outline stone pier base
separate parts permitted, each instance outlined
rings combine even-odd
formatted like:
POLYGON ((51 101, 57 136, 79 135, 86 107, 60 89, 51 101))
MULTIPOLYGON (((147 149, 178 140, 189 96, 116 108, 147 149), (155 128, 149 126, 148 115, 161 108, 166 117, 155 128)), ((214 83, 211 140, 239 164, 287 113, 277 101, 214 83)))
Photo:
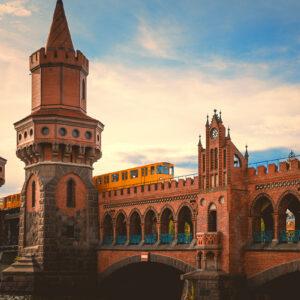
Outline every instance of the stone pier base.
POLYGON ((181 275, 181 279, 185 281, 183 292, 181 300, 187 300, 191 299, 198 300, 227 300, 225 299, 236 300, 243 299, 245 280, 240 277, 233 277, 222 271, 218 270, 204 270, 198 269, 198 270, 188 273, 181 275))

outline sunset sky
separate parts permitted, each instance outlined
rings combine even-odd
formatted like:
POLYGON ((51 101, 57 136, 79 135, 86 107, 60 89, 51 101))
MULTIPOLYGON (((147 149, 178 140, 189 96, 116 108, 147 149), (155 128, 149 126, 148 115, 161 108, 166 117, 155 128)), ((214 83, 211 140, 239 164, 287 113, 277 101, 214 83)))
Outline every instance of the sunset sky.
MULTIPOLYGON (((175 164, 175 175, 195 174, 197 166, 197 147, 199 134, 204 135, 206 115, 212 116, 214 109, 221 110, 224 125, 231 128, 231 138, 243 154, 247 143, 251 162, 288 156, 291 149, 300 154, 300 0, 209 0, 105 0, 63 0, 74 47, 81 50, 90 60, 90 72, 88 80, 88 114, 105 124, 102 140, 103 158, 94 165, 94 175, 159 161, 168 161, 175 164)), ((45 45, 55 6, 56 0, 24 0, 14 1, 0 0, 0 59, 1 79, 0 156, 8 159, 6 184, 0 190, 0 196, 21 191, 24 180, 24 164, 15 156, 16 136, 13 124, 31 112, 31 86, 28 63, 29 55, 45 45)))

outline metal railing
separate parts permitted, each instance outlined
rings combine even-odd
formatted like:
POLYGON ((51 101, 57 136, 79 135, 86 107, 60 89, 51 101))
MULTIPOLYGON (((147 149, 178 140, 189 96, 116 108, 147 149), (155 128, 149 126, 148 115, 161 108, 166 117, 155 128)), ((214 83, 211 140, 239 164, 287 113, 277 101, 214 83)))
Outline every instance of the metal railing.
POLYGON ((127 240, 127 236, 116 236, 116 244, 121 245, 121 244, 125 244, 127 240))
POLYGON ((191 233, 178 233, 178 243, 181 244, 187 244, 191 243, 193 237, 191 233))
POLYGON ((268 243, 272 242, 273 236, 273 231, 257 231, 259 232, 254 232, 253 237, 254 242, 259 243, 268 243))
POLYGON ((160 240, 162 244, 169 244, 173 242, 174 240, 174 234, 161 234, 160 236, 160 240))
POLYGON ((280 230, 279 233, 279 241, 280 243, 284 243, 291 242, 298 243, 300 239, 300 230, 280 230))
POLYGON ((147 244, 155 244, 157 240, 157 234, 145 234, 144 239, 144 243, 147 244))
POLYGON ((130 244, 139 244, 141 241, 141 235, 130 235, 130 244))

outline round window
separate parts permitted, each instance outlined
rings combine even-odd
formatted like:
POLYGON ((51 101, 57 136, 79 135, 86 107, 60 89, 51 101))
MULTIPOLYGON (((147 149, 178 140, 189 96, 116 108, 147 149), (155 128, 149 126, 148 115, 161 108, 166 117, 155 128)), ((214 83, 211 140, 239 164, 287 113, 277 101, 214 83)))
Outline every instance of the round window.
POLYGON ((18 138, 19 138, 20 141, 22 139, 22 135, 20 133, 18 138))
POLYGON ((85 137, 88 139, 91 139, 92 137, 92 133, 90 131, 86 131, 85 133, 85 137))
POLYGON ((43 135, 48 135, 49 133, 50 132, 48 127, 43 127, 41 131, 43 135))
POLYGON ((201 199, 200 204, 203 208, 206 204, 206 201, 203 197, 203 199, 201 199))
POLYGON ((78 138, 79 136, 79 131, 76 129, 75 128, 72 132, 73 137, 78 138))
POLYGON ((26 140, 27 136, 27 131, 25 131, 24 133, 24 137, 26 140))
POLYGON ((67 130, 65 128, 61 128, 59 129, 59 133, 61 136, 65 136, 67 134, 67 130))
POLYGON ((225 202, 225 200, 224 196, 221 196, 219 199, 219 203, 222 204, 226 203, 225 202))
POLYGON ((33 129, 30 129, 30 136, 34 135, 33 134, 33 129))

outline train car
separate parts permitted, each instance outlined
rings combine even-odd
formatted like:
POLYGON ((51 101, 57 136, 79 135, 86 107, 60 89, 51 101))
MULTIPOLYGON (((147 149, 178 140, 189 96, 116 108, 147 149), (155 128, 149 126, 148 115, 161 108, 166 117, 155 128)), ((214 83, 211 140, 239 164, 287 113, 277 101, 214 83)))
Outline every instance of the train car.
POLYGON ((2 197, 0 200, 0 209, 6 210, 20 207, 21 198, 21 194, 19 192, 18 194, 14 194, 6 196, 7 197, 2 197))
POLYGON ((124 188, 157 182, 163 182, 169 179, 174 178, 174 165, 170 163, 166 162, 160 162, 158 163, 150 164, 128 169, 96 176, 93 178, 95 185, 99 192, 110 191, 112 190, 124 188))

